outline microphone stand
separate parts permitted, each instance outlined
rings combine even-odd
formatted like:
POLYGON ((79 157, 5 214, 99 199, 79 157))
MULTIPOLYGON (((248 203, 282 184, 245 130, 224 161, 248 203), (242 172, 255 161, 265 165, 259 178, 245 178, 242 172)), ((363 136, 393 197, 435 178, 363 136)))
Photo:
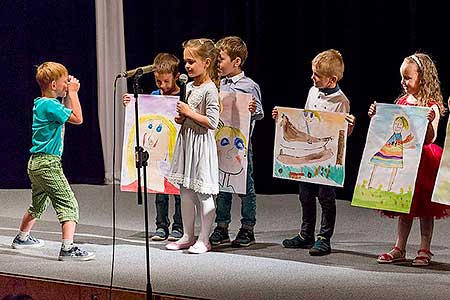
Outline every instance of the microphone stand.
POLYGON ((148 209, 147 192, 147 175, 146 171, 147 163, 149 156, 148 152, 144 150, 144 148, 139 145, 140 136, 139 138, 139 120, 138 105, 139 79, 144 73, 141 67, 135 71, 137 72, 132 76, 133 82, 133 89, 135 101, 135 116, 136 138, 135 154, 137 174, 137 184, 138 182, 137 195, 138 205, 142 205, 142 194, 143 192, 144 204, 144 212, 146 256, 146 271, 147 275, 146 292, 146 300, 152 300, 152 290, 150 272, 150 260, 149 237, 148 209), (143 168, 143 181, 144 189, 142 189, 141 180, 141 175, 140 169, 143 168))

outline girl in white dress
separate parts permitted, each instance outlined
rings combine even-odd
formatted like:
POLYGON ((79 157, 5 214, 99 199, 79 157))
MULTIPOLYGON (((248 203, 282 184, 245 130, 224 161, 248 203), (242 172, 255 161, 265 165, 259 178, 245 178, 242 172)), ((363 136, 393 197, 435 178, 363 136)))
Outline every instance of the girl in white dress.
POLYGON ((178 124, 182 124, 177 140, 174 152, 172 165, 168 179, 172 182, 180 185, 181 207, 184 230, 184 236, 177 241, 166 245, 166 249, 173 250, 187 249, 191 253, 203 253, 210 250, 209 236, 215 215, 215 205, 213 196, 219 193, 218 178, 218 164, 216 144, 214 134, 219 118, 219 96, 216 82, 219 83, 218 66, 219 52, 212 40, 202 38, 189 40, 183 44, 185 67, 189 77, 194 80, 186 85, 187 103, 179 101, 177 105, 178 116, 174 119, 178 124), (196 209, 200 210, 201 222, 201 229, 197 241, 195 240, 194 231, 196 209))

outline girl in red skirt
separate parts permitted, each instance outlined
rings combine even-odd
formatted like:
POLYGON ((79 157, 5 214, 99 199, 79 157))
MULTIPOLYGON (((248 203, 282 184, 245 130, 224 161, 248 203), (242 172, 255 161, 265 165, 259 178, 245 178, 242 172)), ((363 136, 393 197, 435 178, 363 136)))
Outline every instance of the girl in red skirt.
MULTIPOLYGON (((428 55, 421 53, 417 53, 405 58, 400 69, 402 80, 403 94, 396 100, 396 104, 405 105, 430 107, 432 111, 426 116, 429 121, 422 152, 414 192, 410 213, 406 214, 382 211, 382 214, 391 217, 398 217, 397 239, 394 248, 388 252, 380 255, 377 260, 378 263, 389 263, 406 261, 406 244, 415 216, 420 219, 421 242, 417 255, 411 264, 415 266, 424 266, 429 265, 433 255, 430 250, 433 231, 434 219, 448 216, 450 212, 450 206, 430 202, 443 149, 434 143, 436 137, 439 120, 445 111, 436 66, 428 55)), ((371 118, 376 112, 376 107, 373 103, 368 110, 371 118)))

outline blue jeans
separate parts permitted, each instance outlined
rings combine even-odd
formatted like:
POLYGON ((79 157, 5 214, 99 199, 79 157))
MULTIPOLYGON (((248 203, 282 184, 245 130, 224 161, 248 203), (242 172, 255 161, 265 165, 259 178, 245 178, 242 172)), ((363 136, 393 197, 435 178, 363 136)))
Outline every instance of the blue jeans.
MULTIPOLYGON (((160 228, 164 228, 167 232, 169 231, 170 221, 168 216, 169 204, 169 195, 165 194, 156 194, 155 202, 156 208, 156 225, 157 229, 160 228)), ((182 232, 183 228, 181 212, 181 199, 179 195, 174 195, 175 205, 175 211, 173 217, 173 221, 172 230, 176 229, 182 232)))
MULTIPOLYGON (((249 146, 248 153, 247 180, 246 195, 238 194, 241 199, 241 223, 243 228, 249 229, 253 229, 256 223, 256 196, 254 186, 254 181, 252 177, 253 169, 253 156, 251 146, 249 146)), ((219 225, 224 226, 228 226, 231 220, 232 193, 223 192, 219 192, 216 201, 217 208, 216 209, 216 217, 215 222, 219 225)))
POLYGON ((299 185, 299 197, 302 207, 302 219, 301 230, 300 232, 303 238, 314 240, 315 235, 316 215, 316 196, 320 204, 322 212, 320 230, 318 235, 330 240, 334 232, 336 215, 336 202, 335 200, 336 196, 334 187, 317 184, 301 182, 299 185))

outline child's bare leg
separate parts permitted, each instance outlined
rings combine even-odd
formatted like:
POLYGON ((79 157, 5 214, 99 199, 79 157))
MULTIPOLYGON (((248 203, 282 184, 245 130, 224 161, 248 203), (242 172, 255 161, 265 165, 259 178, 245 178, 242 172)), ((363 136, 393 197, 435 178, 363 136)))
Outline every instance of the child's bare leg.
POLYGON ((431 246, 432 234, 433 236, 434 219, 431 217, 422 217, 424 218, 420 218, 420 224, 421 238, 420 249, 427 249, 429 250, 431 246))
POLYGON ((65 240, 72 240, 73 242, 76 226, 76 222, 72 221, 66 221, 61 224, 62 230, 62 239, 65 240))
POLYGON ((23 217, 22 220, 20 227, 20 231, 25 232, 30 232, 32 228, 36 221, 36 218, 31 215, 30 213, 26 212, 23 217))
POLYGON ((413 220, 412 218, 403 217, 399 217, 398 222, 398 228, 396 246, 403 250, 407 249, 406 248, 407 241, 412 226, 413 220))
POLYGON ((411 262, 413 266, 425 266, 429 265, 433 255, 430 250, 431 245, 431 241, 433 232, 434 220, 432 217, 420 217, 420 223, 421 239, 420 248, 415 259, 411 262))

